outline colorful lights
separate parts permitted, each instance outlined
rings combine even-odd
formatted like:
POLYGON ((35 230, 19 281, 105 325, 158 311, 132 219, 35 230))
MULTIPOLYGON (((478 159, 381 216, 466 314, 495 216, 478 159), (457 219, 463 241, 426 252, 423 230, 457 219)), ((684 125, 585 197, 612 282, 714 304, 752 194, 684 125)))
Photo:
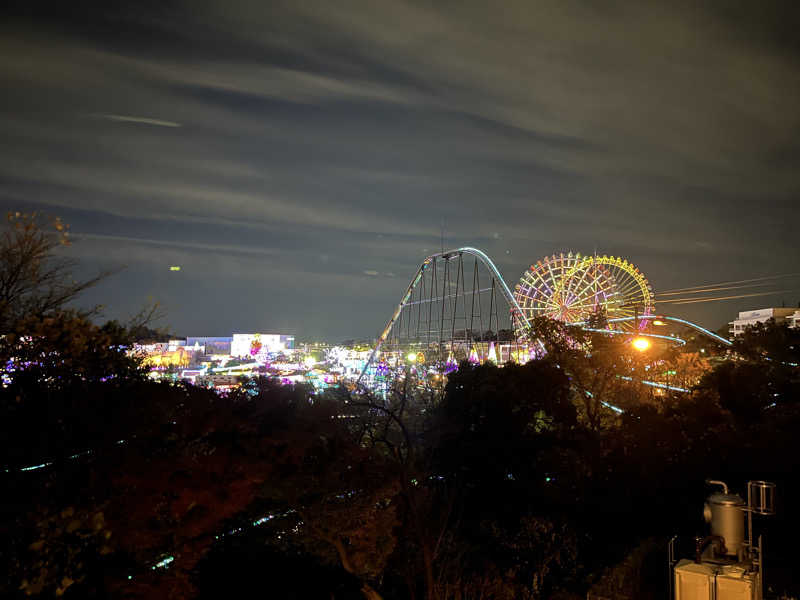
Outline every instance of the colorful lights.
POLYGON ((152 570, 155 570, 159 568, 166 568, 170 563, 174 561, 174 557, 172 556, 167 556, 152 566, 152 570))
POLYGON ((640 352, 643 352, 647 350, 651 347, 651 342, 647 338, 643 337, 637 337, 632 340, 631 344, 632 344, 633 348, 640 352))
POLYGON ((480 362, 476 348, 473 346, 470 352, 468 359, 469 363, 476 364, 480 362))
MULTIPOLYGON (((638 380, 638 382, 644 385, 651 387, 673 391, 681 392, 685 393, 691 391, 686 388, 645 380, 638 380)), ((636 381, 632 378, 627 376, 619 376, 618 374, 617 378, 627 381, 636 381)))
POLYGON ((377 365, 376 370, 376 376, 388 376, 390 373, 390 367, 384 362, 382 362, 377 365))
POLYGON ((49 466, 53 464, 52 462, 46 462, 41 464, 20 468, 19 470, 24 472, 27 471, 31 471, 41 469, 49 466))
POLYGON ((645 323, 637 320, 638 315, 649 315, 654 310, 654 296, 649 283, 640 270, 626 260, 611 256, 583 256, 571 253, 544 258, 525 272, 516 287, 515 298, 520 309, 528 319, 545 316, 569 323, 583 321, 600 312, 610 316, 631 315, 635 324, 627 325, 624 329, 643 328, 645 323))
POLYGON ((497 350, 495 346, 494 342, 490 342, 489 346, 488 351, 487 359, 493 363, 498 364, 497 350))
MULTIPOLYGON (((686 341, 673 335, 664 335, 649 333, 640 333, 639 337, 643 337, 661 339, 682 345, 686 345, 686 341)), ((581 328, 586 331, 605 334, 608 335, 629 335, 629 331, 610 329, 600 329, 585 327, 581 328)))
MULTIPOLYGON (((697 324, 687 320, 676 317, 661 316, 660 319, 666 321, 680 323, 692 328, 717 341, 727 346, 732 346, 732 342, 705 328, 697 324)), ((609 324, 623 322, 633 320, 635 317, 621 317, 607 320, 609 324)), ((639 315, 638 320, 646 320, 651 318, 651 315, 639 315)), ((575 325, 581 325, 584 323, 572 323, 575 325)))

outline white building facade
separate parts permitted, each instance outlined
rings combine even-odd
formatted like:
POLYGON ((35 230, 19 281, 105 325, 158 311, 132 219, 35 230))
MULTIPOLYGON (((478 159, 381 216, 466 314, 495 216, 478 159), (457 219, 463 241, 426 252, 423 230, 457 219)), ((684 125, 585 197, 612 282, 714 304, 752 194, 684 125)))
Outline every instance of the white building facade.
POLYGON ((246 334, 234 333, 232 337, 230 354, 234 357, 255 357, 260 354, 285 352, 294 348, 294 336, 264 333, 246 334))
POLYGON ((793 308, 763 308, 765 309, 752 310, 740 312, 738 318, 731 322, 729 330, 731 337, 742 335, 747 327, 773 319, 778 323, 787 322, 790 327, 800 327, 800 310, 793 308))

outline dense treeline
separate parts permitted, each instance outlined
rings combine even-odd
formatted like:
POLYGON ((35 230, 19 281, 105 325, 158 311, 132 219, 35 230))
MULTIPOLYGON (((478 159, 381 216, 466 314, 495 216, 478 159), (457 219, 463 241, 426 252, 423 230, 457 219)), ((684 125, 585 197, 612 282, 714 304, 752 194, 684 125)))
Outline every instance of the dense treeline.
MULTIPOLYGON (((663 394, 639 383, 649 363, 617 339, 583 333, 552 322, 536 323, 548 357, 522 366, 462 365, 441 391, 411 377, 398 379, 385 398, 338 388, 317 395, 305 386, 282 386, 262 377, 225 396, 198 387, 153 382, 124 347, 134 333, 120 324, 93 325, 88 314, 68 311, 58 302, 43 309, 10 313, 0 349, 4 369, 0 400, 0 489, 3 499, 0 515, 0 597, 149 598, 285 597, 290 598, 578 598, 590 591, 607 598, 666 598, 665 544, 674 533, 686 540, 705 530, 701 517, 705 478, 721 478, 740 491, 748 479, 769 479, 779 484, 778 516, 759 523, 768 541, 769 578, 774 588, 796 594, 790 568, 799 519, 792 509, 800 494, 794 475, 800 465, 799 333, 773 323, 754 329, 736 343, 735 354, 703 365, 690 393, 663 394)), ((24 220, 16 235, 41 235, 24 220)), ((666 362, 687 359, 666 353, 666 362)), ((32 293, 28 305, 42 308, 32 293)))
POLYGON ((766 478, 779 483, 781 512, 767 527, 773 580, 781 584, 782 546, 788 551, 798 520, 789 507, 799 491, 792 475, 798 463, 798 376, 793 367, 772 362, 726 361, 713 370, 691 394, 628 398, 623 415, 610 410, 598 421, 577 397, 572 375, 550 358, 521 366, 461 365, 441 395, 403 380, 386 401, 340 389, 317 396, 303 386, 280 386, 262 378, 223 398, 206 389, 149 382, 135 368, 116 378, 96 378, 16 379, 3 390, 3 555, 10 569, 4 596, 64 593, 68 597, 212 597, 213 591, 262 584, 296 597, 539 598, 585 593, 586 588, 611 585, 603 573, 633 553, 636 562, 617 597, 664 597, 663 543, 673 532, 689 536, 703 531, 700 515, 706 477, 721 477, 740 490, 747 479, 766 478), (53 464, 27 472, 19 468, 44 463, 53 464), (766 398, 745 386, 770 389, 766 398), (164 568, 152 568, 172 556, 164 568))

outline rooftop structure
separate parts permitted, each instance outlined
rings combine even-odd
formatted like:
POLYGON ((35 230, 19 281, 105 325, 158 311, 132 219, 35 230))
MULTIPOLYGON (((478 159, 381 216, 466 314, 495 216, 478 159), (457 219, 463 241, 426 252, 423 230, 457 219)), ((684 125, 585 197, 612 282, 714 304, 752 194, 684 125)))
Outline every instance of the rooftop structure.
POLYGON ((195 337, 187 337, 186 342, 186 346, 199 346, 205 349, 205 354, 230 354, 231 348, 232 338, 231 336, 223 337, 195 337))

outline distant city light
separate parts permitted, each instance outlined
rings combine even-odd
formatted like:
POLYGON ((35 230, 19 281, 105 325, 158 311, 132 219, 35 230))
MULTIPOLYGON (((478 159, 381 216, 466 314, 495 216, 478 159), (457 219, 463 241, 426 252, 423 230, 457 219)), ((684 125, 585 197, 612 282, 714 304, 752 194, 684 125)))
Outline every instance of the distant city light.
POLYGON ((167 556, 167 557, 158 562, 154 565, 152 566, 152 570, 154 570, 158 568, 166 568, 170 563, 174 561, 174 557, 172 556, 167 556))
POLYGON ((179 266, 170 266, 170 271, 180 271, 181 269, 181 267, 179 266))
POLYGON ((632 346, 637 350, 641 352, 649 349, 651 345, 650 341, 643 337, 636 337, 632 342, 632 346))

